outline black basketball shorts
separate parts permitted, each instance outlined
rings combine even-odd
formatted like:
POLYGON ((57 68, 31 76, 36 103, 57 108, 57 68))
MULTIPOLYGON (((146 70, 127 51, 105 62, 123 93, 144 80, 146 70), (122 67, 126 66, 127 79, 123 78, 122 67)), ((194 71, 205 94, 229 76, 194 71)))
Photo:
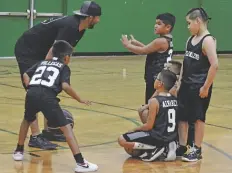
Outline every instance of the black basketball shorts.
POLYGON ((150 133, 145 131, 138 131, 134 132, 130 132, 123 134, 124 139, 128 142, 137 142, 149 145, 160 147, 165 145, 165 143, 161 141, 157 140, 156 139, 152 137, 150 133))
POLYGON ((61 108, 59 104, 59 99, 53 94, 50 93, 49 89, 42 87, 31 87, 28 91, 26 95, 25 106, 25 110, 24 119, 28 121, 29 122, 33 122, 36 118, 36 113, 41 112, 42 112, 45 117, 48 121, 48 125, 51 127, 61 127, 66 125, 69 124, 69 123, 65 117, 61 108))
POLYGON ((200 88, 198 87, 193 87, 192 85, 184 83, 182 83, 178 94, 179 107, 178 108, 178 121, 188 121, 189 123, 193 123, 197 121, 198 120, 205 122, 206 117, 206 113, 209 105, 212 91, 212 87, 211 86, 209 90, 208 97, 206 98, 201 98, 199 95, 200 92, 200 88))
POLYGON ((42 60, 35 60, 28 57, 17 57, 16 55, 16 59, 18 64, 20 74, 23 87, 26 89, 26 87, 23 81, 23 74, 31 67, 35 64, 41 61, 42 60))

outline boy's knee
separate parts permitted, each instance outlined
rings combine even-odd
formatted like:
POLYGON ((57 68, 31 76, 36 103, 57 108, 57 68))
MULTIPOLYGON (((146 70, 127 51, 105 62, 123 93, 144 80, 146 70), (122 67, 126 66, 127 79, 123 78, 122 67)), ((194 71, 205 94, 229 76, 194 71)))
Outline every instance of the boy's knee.
POLYGON ((125 137, 124 139, 123 135, 120 135, 119 139, 118 137, 118 143, 121 147, 125 147, 124 146, 126 142, 125 137))

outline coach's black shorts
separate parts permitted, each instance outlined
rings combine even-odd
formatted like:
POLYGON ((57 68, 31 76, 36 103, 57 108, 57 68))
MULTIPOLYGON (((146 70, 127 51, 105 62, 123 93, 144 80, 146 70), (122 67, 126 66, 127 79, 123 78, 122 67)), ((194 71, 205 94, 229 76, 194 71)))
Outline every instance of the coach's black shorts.
POLYGON ((128 142, 137 142, 150 145, 160 147, 165 145, 167 144, 163 142, 158 140, 153 137, 152 137, 150 133, 145 131, 138 131, 134 132, 131 132, 123 134, 124 139, 128 142))
POLYGON ((199 95, 200 91, 200 87, 193 87, 192 85, 184 83, 182 83, 178 94, 179 107, 178 110, 178 120, 181 121, 186 121, 191 122, 189 123, 195 122, 198 120, 205 122, 206 116, 206 112, 208 108, 210 101, 212 91, 212 87, 211 86, 209 90, 208 97, 206 98, 201 98, 199 95))
POLYGON ((46 58, 42 55, 42 56, 38 54, 38 53, 33 56, 30 49, 25 44, 25 42, 23 38, 20 38, 17 42, 15 46, 15 48, 14 52, 18 65, 20 73, 22 83, 24 88, 26 89, 26 87, 23 81, 23 74, 31 67, 35 64, 41 61, 46 58))
POLYGON ((22 84, 25 89, 26 89, 26 87, 23 81, 23 74, 31 67, 35 64, 41 61, 42 60, 37 60, 26 57, 20 57, 16 56, 16 58, 18 65, 20 73, 22 84))
POLYGON ((66 125, 69 124, 67 121, 59 104, 59 100, 53 92, 53 91, 47 88, 43 87, 31 87, 26 94, 25 109, 24 119, 28 121, 29 122, 33 122, 36 118, 36 113, 41 112, 42 112, 48 121, 48 125, 51 127, 61 127, 66 125))

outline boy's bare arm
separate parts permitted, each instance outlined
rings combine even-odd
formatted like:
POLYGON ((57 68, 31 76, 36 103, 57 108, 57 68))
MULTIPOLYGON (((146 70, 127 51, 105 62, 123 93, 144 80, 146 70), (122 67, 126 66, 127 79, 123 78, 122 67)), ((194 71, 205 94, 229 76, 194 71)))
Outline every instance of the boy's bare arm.
POLYGON ((218 60, 216 50, 216 43, 213 37, 208 37, 204 40, 203 45, 203 53, 207 55, 210 65, 210 66, 206 80, 204 84, 200 89, 200 94, 198 95, 202 98, 204 98, 208 96, 209 89, 213 82, 217 72, 218 66, 218 60))
POLYGON ((173 96, 177 97, 177 86, 176 85, 172 87, 169 91, 169 93, 173 96))
POLYGON ((133 35, 130 35, 131 39, 131 43, 136 46, 142 47, 146 46, 144 44, 139 41, 135 39, 133 35))
POLYGON ((82 100, 78 94, 76 93, 74 89, 72 89, 72 88, 68 83, 64 82, 62 84, 62 89, 70 96, 74 99, 81 103, 83 103, 87 105, 90 105, 91 103, 91 102, 86 100, 82 100))
POLYGON ((140 47, 144 47, 145 45, 137 40, 132 40, 131 43, 136 46, 140 47))
POLYGON ((154 98, 150 100, 149 105, 149 113, 148 118, 146 123, 139 127, 134 129, 133 131, 147 131, 152 129, 156 118, 156 116, 159 110, 159 104, 156 98, 154 98))
POLYGON ((23 81, 26 87, 28 87, 28 86, 30 82, 30 78, 27 73, 24 73, 23 76, 23 81))
POLYGON ((52 47, 51 47, 48 52, 45 58, 45 60, 49 60, 53 58, 52 51, 52 47))
POLYGON ((207 78, 205 82, 204 87, 208 88, 207 89, 211 86, 216 75, 216 74, 218 67, 218 61, 216 49, 216 44, 215 40, 211 37, 207 37, 207 39, 206 37, 203 43, 203 49, 204 53, 208 56, 208 59, 210 63, 210 69, 209 69, 207 78))
POLYGON ((167 40, 164 38, 158 38, 154 40, 150 43, 149 44, 142 47, 136 46, 132 44, 131 43, 126 36, 122 36, 122 39, 121 40, 123 44, 125 47, 126 48, 130 51, 136 54, 144 55, 155 52, 163 51, 167 50, 169 45, 168 44, 167 40))

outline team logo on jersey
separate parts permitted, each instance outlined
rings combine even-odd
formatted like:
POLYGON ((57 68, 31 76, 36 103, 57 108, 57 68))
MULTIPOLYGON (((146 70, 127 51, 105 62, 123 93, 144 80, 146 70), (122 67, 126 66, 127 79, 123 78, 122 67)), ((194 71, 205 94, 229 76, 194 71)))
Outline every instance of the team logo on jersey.
POLYGON ((193 53, 195 52, 187 51, 185 52, 185 56, 189 57, 193 59, 199 60, 199 54, 193 53))
POLYGON ((174 105, 174 107, 178 106, 177 100, 166 100, 162 102, 163 107, 173 107, 174 105))

